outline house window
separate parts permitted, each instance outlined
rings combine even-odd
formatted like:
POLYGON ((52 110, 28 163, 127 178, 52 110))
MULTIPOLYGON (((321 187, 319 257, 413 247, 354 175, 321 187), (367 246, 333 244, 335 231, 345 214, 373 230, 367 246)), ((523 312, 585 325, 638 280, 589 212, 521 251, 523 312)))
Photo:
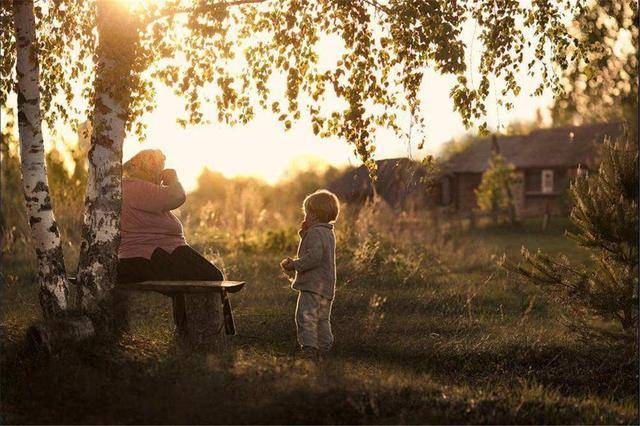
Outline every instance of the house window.
POLYGON ((542 170, 541 181, 541 192, 544 193, 553 193, 554 187, 554 174, 553 170, 542 170))

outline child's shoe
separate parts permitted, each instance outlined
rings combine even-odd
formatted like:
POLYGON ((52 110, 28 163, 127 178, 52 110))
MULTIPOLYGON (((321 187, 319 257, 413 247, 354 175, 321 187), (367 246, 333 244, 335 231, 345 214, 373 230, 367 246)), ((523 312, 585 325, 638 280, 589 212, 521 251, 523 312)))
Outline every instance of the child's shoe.
POLYGON ((333 346, 331 346, 324 348, 320 348, 318 351, 320 358, 324 360, 327 359, 331 358, 332 355, 334 351, 333 350, 333 346))
POLYGON ((294 357, 298 357, 300 355, 301 349, 303 347, 296 342, 295 346, 292 349, 291 355, 294 357))
POLYGON ((317 348, 312 347, 308 346, 301 346, 298 355, 301 359, 305 359, 310 360, 316 362, 320 359, 320 354, 317 348))

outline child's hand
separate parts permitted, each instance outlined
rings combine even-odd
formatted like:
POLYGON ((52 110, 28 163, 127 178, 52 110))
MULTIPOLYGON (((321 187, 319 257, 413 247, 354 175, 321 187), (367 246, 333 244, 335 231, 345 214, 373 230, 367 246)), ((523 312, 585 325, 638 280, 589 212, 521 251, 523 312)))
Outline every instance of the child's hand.
POLYGON ((293 261, 294 260, 289 257, 286 257, 288 258, 282 260, 280 264, 281 268, 286 271, 290 271, 294 270, 293 261))
POLYGON ((289 258, 286 259, 285 268, 287 271, 291 271, 295 270, 294 263, 293 259, 289 258))

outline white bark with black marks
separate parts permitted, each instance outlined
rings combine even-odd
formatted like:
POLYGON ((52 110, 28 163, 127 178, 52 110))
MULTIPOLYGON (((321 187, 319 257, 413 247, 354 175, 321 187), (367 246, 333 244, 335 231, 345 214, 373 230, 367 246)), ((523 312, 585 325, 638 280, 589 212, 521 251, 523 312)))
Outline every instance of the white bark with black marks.
POLYGON ((91 138, 91 147, 88 154, 89 169, 82 234, 82 242, 78 274, 80 306, 90 311, 95 310, 99 302, 112 290, 116 276, 117 251, 120 240, 121 182, 122 145, 125 132, 125 120, 120 117, 120 106, 106 94, 100 94, 102 106, 95 107, 106 111, 94 114, 94 132, 91 138))
POLYGON ((17 75, 18 117, 22 176, 27 213, 38 261, 38 277, 40 284, 40 300, 44 316, 48 318, 56 315, 68 308, 68 286, 59 231, 54 217, 47 179, 44 145, 41 122, 39 70, 33 4, 33 0, 14 1, 14 17, 17 57, 16 65, 17 75))
POLYGON ((97 5, 97 25, 99 40, 97 59, 91 145, 88 155, 88 179, 80 258, 78 270, 78 290, 79 306, 90 312, 103 314, 108 317, 113 315, 113 290, 116 280, 117 252, 120 240, 121 185, 122 167, 122 148, 126 130, 130 98, 130 76, 137 44, 137 30, 125 1, 98 0, 97 5))

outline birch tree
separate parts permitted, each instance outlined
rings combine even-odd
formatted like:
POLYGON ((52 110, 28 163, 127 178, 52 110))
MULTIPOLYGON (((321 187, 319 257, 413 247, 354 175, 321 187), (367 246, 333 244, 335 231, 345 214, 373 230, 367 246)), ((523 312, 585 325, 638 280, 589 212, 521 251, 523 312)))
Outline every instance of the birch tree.
POLYGON ((55 316, 68 308, 68 286, 59 231, 53 212, 46 172, 44 144, 41 124, 39 67, 33 0, 13 1, 16 55, 17 99, 21 165, 24 192, 27 214, 38 262, 38 279, 40 283, 40 300, 44 316, 49 317, 55 316))
POLYGON ((98 304, 110 302, 116 277, 117 251, 120 240, 119 230, 120 226, 122 159, 122 149, 130 106, 131 76, 138 44, 137 27, 126 3, 108 0, 97 0, 96 5, 96 26, 99 38, 96 54, 96 77, 94 83, 91 144, 88 154, 89 173, 86 194, 82 241, 78 270, 79 304, 83 309, 94 312, 99 310, 98 304))

